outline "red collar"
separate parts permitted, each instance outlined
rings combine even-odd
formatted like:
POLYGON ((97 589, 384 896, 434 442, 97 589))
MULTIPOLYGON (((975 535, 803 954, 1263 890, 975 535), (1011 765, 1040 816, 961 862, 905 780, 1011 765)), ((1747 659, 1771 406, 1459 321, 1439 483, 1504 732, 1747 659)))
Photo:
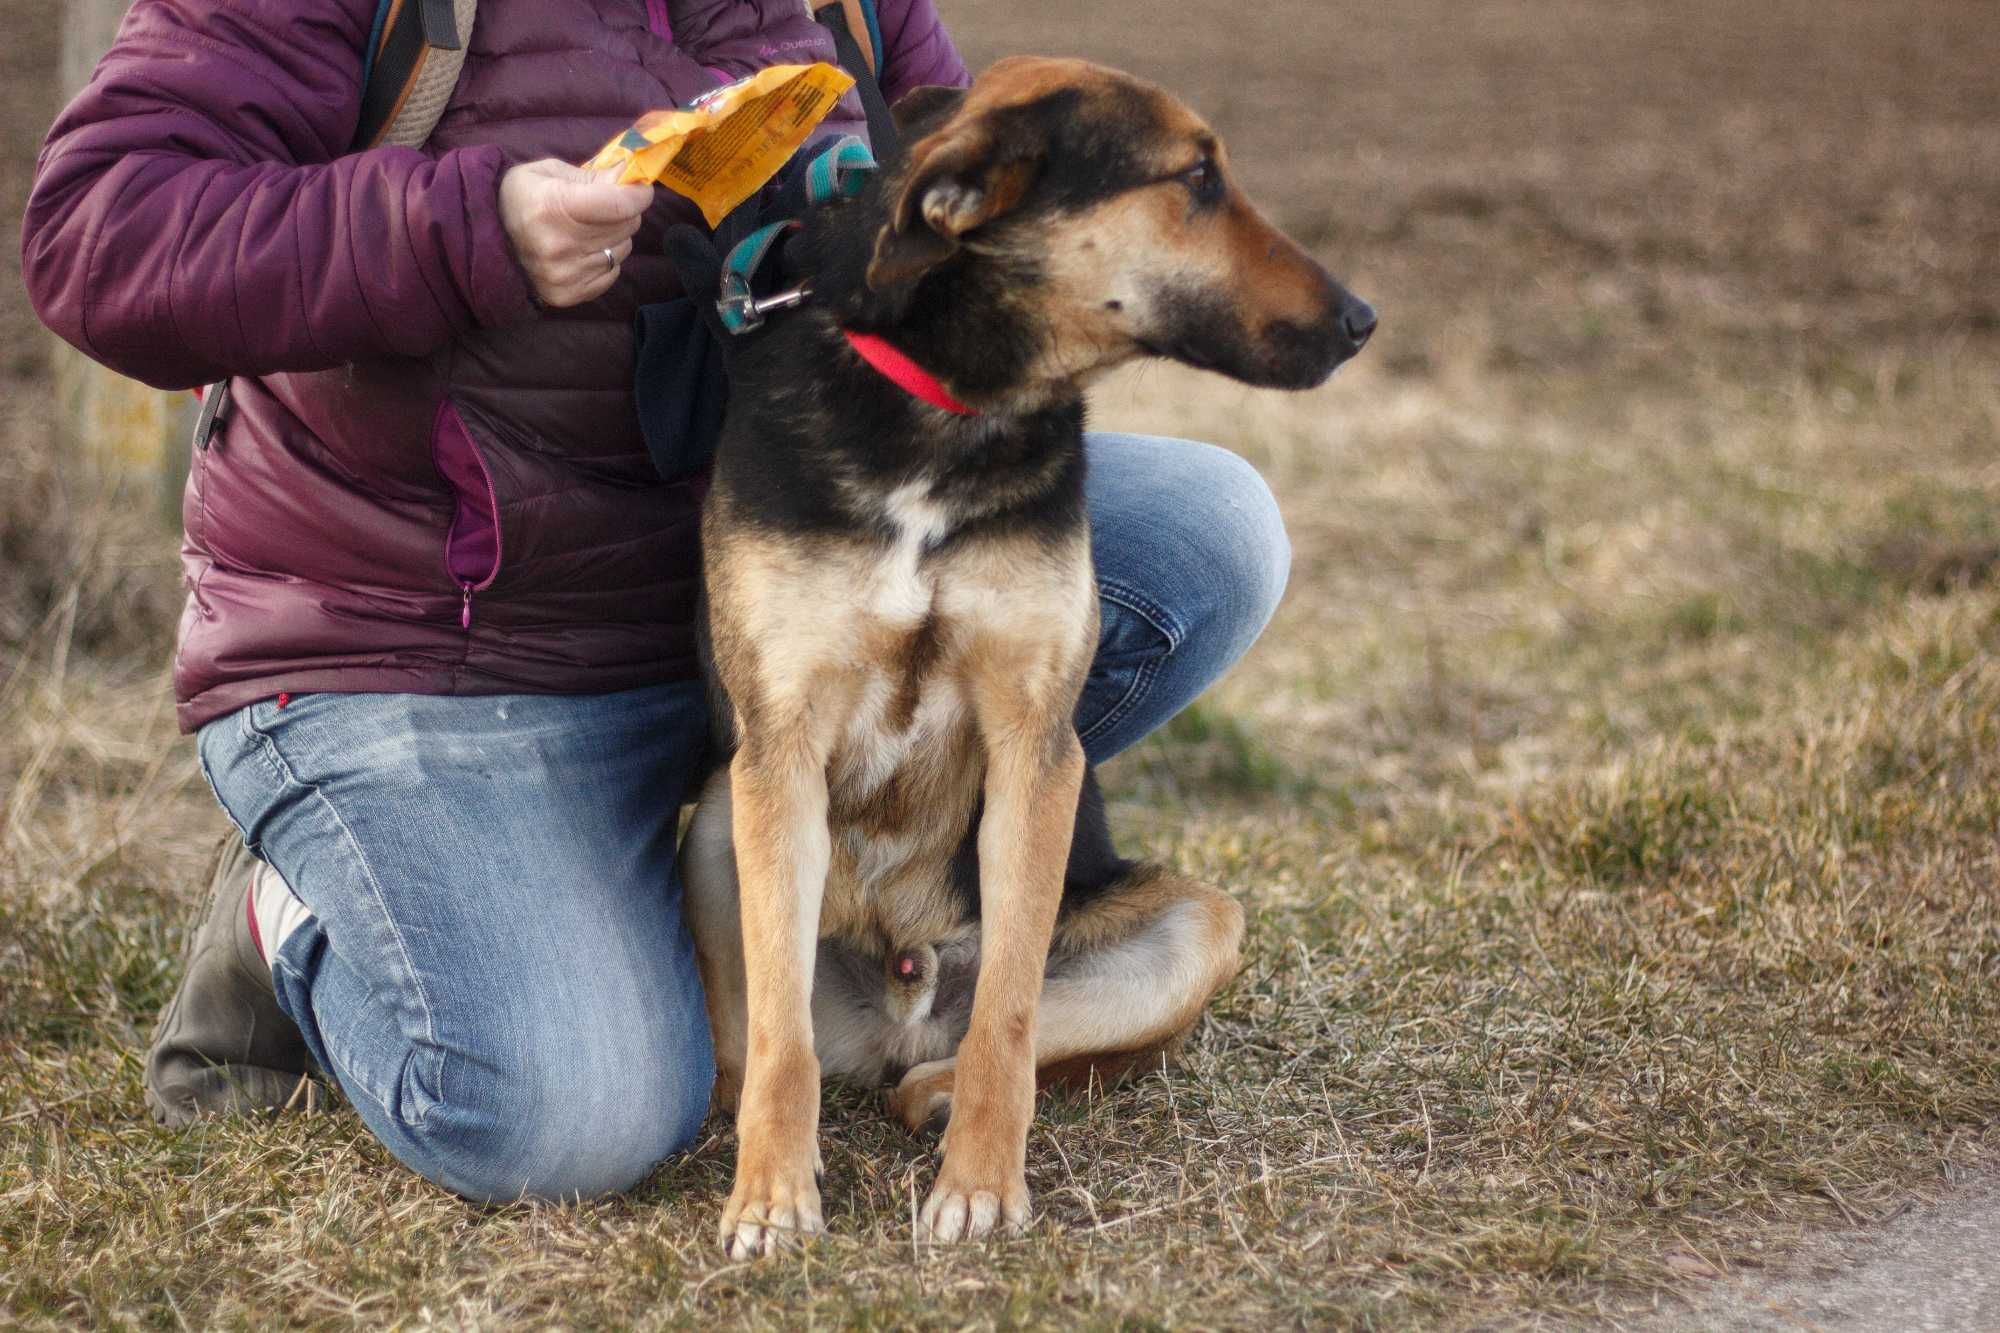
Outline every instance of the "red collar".
POLYGON ((841 329, 842 333, 856 352, 877 371, 908 393, 935 407, 959 415, 979 415, 978 411, 954 398, 937 379, 904 353, 876 335, 841 329))

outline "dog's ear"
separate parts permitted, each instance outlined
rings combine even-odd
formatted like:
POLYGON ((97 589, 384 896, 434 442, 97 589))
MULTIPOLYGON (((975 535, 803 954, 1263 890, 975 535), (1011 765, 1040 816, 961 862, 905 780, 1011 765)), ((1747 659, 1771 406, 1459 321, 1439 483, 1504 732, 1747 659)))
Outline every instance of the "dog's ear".
POLYGON ((957 253, 961 237, 1016 207, 1033 183, 1043 152, 1033 135, 1020 133, 1001 116, 990 115, 948 123, 913 145, 899 191, 891 201, 889 219, 880 231, 865 282, 877 292, 913 281, 957 253))
POLYGON ((911 89, 898 99, 891 109, 892 118, 897 129, 904 138, 928 132, 939 124, 962 103, 966 95, 965 88, 936 85, 921 85, 911 89))

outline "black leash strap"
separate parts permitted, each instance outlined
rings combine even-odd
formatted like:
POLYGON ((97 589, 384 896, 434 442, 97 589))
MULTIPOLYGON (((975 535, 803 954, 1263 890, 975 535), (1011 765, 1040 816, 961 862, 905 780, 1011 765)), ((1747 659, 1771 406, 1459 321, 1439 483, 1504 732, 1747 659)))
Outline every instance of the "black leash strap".
POLYGON ((871 149, 878 162, 887 163, 901 147, 893 116, 880 86, 847 22, 840 4, 834 3, 820 7, 814 14, 815 19, 831 33, 841 67, 856 79, 858 92, 866 114, 871 149))

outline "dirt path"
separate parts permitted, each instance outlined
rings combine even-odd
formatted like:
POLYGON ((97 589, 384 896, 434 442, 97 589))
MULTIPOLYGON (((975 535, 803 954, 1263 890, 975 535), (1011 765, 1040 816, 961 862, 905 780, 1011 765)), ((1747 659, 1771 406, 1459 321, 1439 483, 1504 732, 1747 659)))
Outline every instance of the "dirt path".
POLYGON ((1922 1206, 1880 1229, 1831 1236, 1805 1251, 1784 1272, 1733 1277, 1719 1282, 1695 1299, 1694 1308, 1666 1312, 1654 1327, 1721 1333, 1778 1329, 1823 1330, 1845 1333, 2000 1330, 2000 1177, 1987 1176, 1966 1181, 1939 1203, 1922 1206))

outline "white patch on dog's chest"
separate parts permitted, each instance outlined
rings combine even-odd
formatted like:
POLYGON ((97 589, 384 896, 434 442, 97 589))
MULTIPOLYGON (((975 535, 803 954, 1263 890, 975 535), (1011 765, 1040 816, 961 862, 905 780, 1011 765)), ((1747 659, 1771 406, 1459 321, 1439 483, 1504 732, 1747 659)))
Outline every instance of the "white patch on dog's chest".
POLYGON ((890 553, 878 563, 865 593, 864 606, 868 612, 894 624, 916 624, 930 613, 935 598, 936 574, 924 568, 924 557, 950 532, 950 517, 946 508, 930 498, 928 485, 917 481, 898 487, 885 498, 885 516, 894 532, 890 553))

